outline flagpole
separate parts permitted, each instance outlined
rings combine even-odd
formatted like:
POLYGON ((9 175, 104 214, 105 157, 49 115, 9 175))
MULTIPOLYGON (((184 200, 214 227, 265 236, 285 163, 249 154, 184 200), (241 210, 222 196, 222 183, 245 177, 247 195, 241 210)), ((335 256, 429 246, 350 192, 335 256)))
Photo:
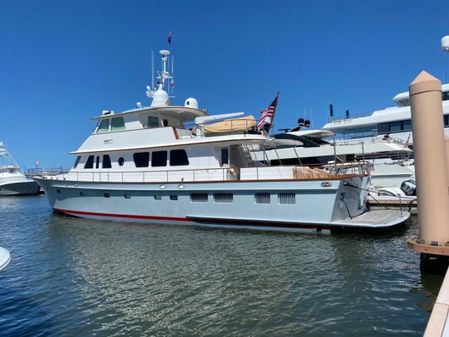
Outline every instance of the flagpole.
POLYGON ((151 79, 151 90, 154 90, 154 52, 155 51, 151 50, 151 72, 152 70, 151 79))

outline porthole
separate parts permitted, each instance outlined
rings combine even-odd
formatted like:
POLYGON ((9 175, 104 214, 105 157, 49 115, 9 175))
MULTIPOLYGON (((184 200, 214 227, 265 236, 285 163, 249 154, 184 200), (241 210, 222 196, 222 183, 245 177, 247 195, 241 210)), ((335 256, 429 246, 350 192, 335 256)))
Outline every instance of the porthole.
POLYGON ((118 162, 119 166, 123 166, 125 161, 123 157, 120 157, 118 160, 118 162))

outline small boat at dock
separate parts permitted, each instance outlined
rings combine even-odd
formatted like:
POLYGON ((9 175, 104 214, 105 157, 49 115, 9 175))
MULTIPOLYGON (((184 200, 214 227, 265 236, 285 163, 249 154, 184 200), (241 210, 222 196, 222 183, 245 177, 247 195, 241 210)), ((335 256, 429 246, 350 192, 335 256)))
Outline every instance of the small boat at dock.
POLYGON ((40 189, 39 185, 35 181, 31 179, 27 178, 6 148, 2 142, 0 142, 0 196, 27 195, 34 195, 39 193, 40 189))

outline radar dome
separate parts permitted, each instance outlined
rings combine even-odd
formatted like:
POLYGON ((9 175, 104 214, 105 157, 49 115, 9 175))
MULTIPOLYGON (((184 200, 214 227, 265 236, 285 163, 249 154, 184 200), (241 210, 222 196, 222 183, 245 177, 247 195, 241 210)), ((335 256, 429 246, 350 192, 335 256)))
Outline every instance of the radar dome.
POLYGON ((151 102, 151 107, 159 107, 168 106, 169 104, 170 103, 168 93, 161 89, 158 89, 154 94, 152 104, 151 102))
POLYGON ((187 99, 186 99, 185 103, 185 107, 189 107, 193 108, 198 109, 198 101, 194 98, 189 98, 187 99))
POLYGON ((448 36, 444 36, 441 41, 441 46, 443 50, 449 52, 449 34, 448 36))

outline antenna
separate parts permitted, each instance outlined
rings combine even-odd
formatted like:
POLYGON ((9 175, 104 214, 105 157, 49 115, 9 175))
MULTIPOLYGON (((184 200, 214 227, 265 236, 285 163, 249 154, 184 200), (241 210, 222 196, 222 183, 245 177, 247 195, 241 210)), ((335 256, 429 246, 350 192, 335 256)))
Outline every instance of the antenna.
POLYGON ((151 76, 151 89, 155 90, 154 89, 154 78, 155 80, 154 71, 154 52, 155 51, 151 50, 151 73, 152 71, 151 76))
POLYGON ((173 96, 174 92, 174 55, 172 55, 171 60, 171 77, 172 75, 170 83, 171 96, 173 96))
MULTIPOLYGON (((445 36, 441 39, 441 46, 443 51, 449 53, 449 35, 445 36)), ((448 59, 449 58, 446 58, 444 70, 444 83, 446 82, 447 78, 448 59)))

